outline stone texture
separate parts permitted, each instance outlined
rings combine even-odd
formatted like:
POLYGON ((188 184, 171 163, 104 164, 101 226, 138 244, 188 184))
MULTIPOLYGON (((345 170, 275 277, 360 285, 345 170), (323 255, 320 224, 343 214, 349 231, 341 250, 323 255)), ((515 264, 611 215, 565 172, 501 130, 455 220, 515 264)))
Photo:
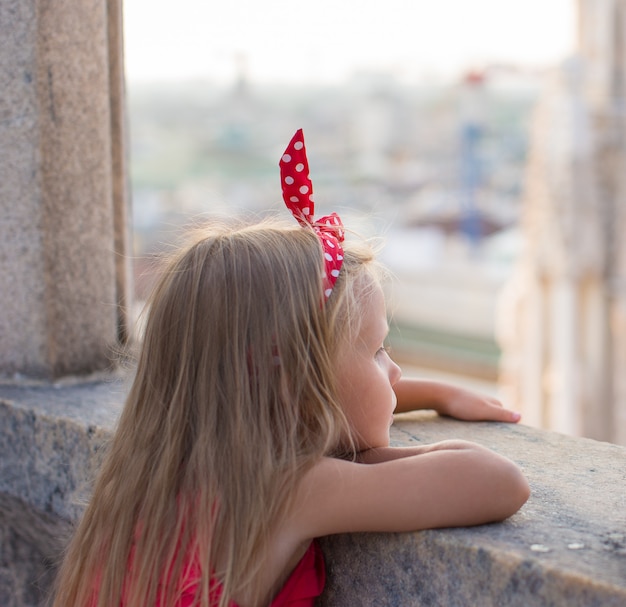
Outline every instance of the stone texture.
POLYGON ((616 607, 626 605, 626 449, 614 445, 537 430, 524 426, 483 423, 468 424, 425 413, 399 415, 393 430, 393 442, 398 445, 428 443, 451 438, 459 438, 477 442, 509 457, 522 466, 531 484, 532 496, 519 513, 503 523, 471 528, 436 530, 405 534, 361 534, 334 536, 324 540, 323 548, 327 556, 329 580, 322 604, 328 607, 344 605, 416 607, 465 607, 473 604, 482 607, 542 607, 566 605, 570 607, 616 607))
POLYGON ((124 262, 118 261, 115 253, 127 253, 127 223, 114 219, 122 213, 126 218, 126 178, 123 158, 124 142, 111 140, 120 136, 124 103, 120 16, 109 19, 109 10, 119 9, 119 0, 63 0, 59 2, 36 2, 32 0, 0 0, 0 156, 0 376, 15 374, 53 378, 70 373, 88 373, 110 366, 110 348, 118 341, 118 328, 125 320, 117 305, 127 296, 128 278, 117 280, 125 270, 124 262))
MULTIPOLYGON (((421 444, 452 438, 476 441, 511 458, 522 466, 532 487, 532 497, 519 513, 502 524, 401 534, 356 534, 332 536, 321 541, 327 559, 328 582, 320 606, 476 607, 622 607, 626 602, 626 449, 606 443, 573 438, 520 425, 456 422, 427 412, 398 416, 391 435, 395 445, 421 444)), ((120 409, 127 388, 121 378, 95 379, 87 382, 67 380, 58 384, 0 385, 0 605, 11 607, 39 607, 70 525, 78 519, 89 493, 89 483, 120 409)))
POLYGON ((121 0, 111 0, 107 2, 108 16, 109 64, 111 135, 113 218, 115 241, 115 269, 116 277, 118 338, 120 342, 126 343, 130 337, 132 324, 132 295, 134 291, 131 262, 133 252, 130 228, 132 221, 130 187, 128 175, 130 164, 127 157, 129 148, 126 108, 126 98, 123 44, 123 9, 121 0))
POLYGON ((33 508, 22 501, 8 497, 6 494, 0 493, 0 544, 1 548, 0 579, 0 604, 4 607, 35 607, 45 604, 46 598, 53 580, 56 561, 71 530, 71 526, 67 523, 33 508))
POLYGON ((5 607, 43 607, 67 537, 71 531, 71 525, 79 518, 90 491, 90 481, 95 473, 105 444, 124 398, 124 383, 115 376, 104 380, 96 378, 87 381, 68 378, 56 384, 34 382, 0 385, 0 606, 5 607))

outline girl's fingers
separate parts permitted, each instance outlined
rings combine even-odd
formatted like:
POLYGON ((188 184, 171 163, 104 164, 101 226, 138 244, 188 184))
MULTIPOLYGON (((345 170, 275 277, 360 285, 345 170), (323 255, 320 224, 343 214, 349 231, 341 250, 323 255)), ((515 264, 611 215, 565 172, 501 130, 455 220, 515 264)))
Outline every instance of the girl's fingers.
POLYGON ((490 408, 491 417, 489 418, 495 421, 501 421, 515 423, 519 422, 522 416, 517 412, 507 409, 506 409, 500 405, 495 405, 490 408))

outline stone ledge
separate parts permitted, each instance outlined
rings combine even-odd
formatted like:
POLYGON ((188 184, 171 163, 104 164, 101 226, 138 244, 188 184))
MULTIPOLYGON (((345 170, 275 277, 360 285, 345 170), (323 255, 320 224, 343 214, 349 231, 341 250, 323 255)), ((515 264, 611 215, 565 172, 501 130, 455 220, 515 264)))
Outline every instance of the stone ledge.
POLYGON ((330 537, 323 540, 323 549, 330 554, 325 605, 348 605, 358 595, 358 605, 382 607, 436 606, 447 607, 542 607, 566 605, 570 607, 623 607, 626 603, 626 449, 615 445, 565 436, 518 425, 460 422, 421 412, 398 416, 393 431, 393 442, 397 445, 428 443, 451 438, 471 439, 511 458, 523 467, 531 485, 532 495, 521 511, 504 523, 470 528, 450 529, 404 534, 359 534, 330 537))
MULTIPOLYGON (((402 534, 351 534, 325 538, 322 543, 327 559, 328 585, 320 604, 327 607, 348 606, 535 607, 565 605, 569 607, 620 606, 626 605, 626 448, 512 425, 459 422, 423 412, 398 416, 391 433, 395 445, 427 443, 452 437, 475 441, 506 455, 523 466, 531 484, 532 496, 524 508, 505 523, 472 528, 450 529, 402 534)), ((71 524, 79 516, 88 491, 87 481, 100 460, 100 454, 118 414, 126 390, 122 381, 116 379, 61 385, 0 385, 0 604, 7 607, 39 606, 51 565, 57 557, 71 524)))

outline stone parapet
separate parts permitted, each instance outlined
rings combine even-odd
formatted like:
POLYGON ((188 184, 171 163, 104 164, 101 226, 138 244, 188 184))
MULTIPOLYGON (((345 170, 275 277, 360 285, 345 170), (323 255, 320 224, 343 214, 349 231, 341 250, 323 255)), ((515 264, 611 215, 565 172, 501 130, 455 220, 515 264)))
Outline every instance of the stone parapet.
POLYGON ((71 385, 31 384, 27 386, 0 385, 0 606, 5 607, 38 607, 43 605, 65 542, 89 495, 89 481, 100 460, 100 453, 107 440, 123 399, 121 382, 97 381, 71 385))
MULTIPOLYGON (((450 438, 473 440, 509 457, 522 466, 530 482, 533 495, 520 512, 502 524, 398 534, 350 534, 325 538, 322 543, 327 562, 328 584, 320 604, 326 607, 346 606, 539 607, 552 605, 620 607, 626 604, 626 448, 519 426, 490 423, 463 423, 425 412, 398 416, 391 433, 394 445, 427 443, 450 438)), ((42 602, 53 568, 71 525, 79 516, 89 492, 88 480, 93 474, 124 399, 124 381, 114 378, 81 383, 13 385, 0 385, 0 604, 6 607, 38 607, 42 602)))
POLYGON ((391 435, 395 445, 424 444, 452 438, 459 438, 480 443, 512 459, 522 467, 530 482, 532 493, 528 503, 514 516, 503 523, 469 528, 436 530, 405 534, 355 534, 325 538, 323 548, 329 555, 327 588, 324 605, 355 605, 383 607, 435 606, 448 607, 544 607, 551 606, 584 607, 616 607, 626 605, 626 449, 618 446, 515 425, 461 422, 421 412, 398 416, 391 435), (350 601, 353 596, 359 596, 357 604, 350 601))

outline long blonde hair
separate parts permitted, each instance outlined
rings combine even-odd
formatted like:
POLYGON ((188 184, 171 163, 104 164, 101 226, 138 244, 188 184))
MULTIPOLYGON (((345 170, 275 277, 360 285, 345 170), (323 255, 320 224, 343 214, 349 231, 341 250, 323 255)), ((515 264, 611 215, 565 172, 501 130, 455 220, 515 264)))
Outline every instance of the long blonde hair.
POLYGON ((55 607, 118 607, 123 596, 127 607, 146 607, 160 598, 164 606, 176 603, 176 585, 158 582, 179 579, 186 557, 195 553, 203 571, 197 605, 208 606, 211 573, 217 576, 223 588, 220 607, 242 588, 262 602, 257 585, 271 532, 290 508, 290 500, 301 474, 324 455, 335 455, 349 447, 349 427, 335 396, 334 356, 338 345, 356 325, 360 278, 372 272, 373 252, 368 248, 345 247, 344 265, 329 301, 322 303, 322 249, 312 230, 266 222, 253 226, 208 229, 172 259, 153 292, 133 385, 88 506, 68 550, 58 578, 55 607), (223 571, 214 569, 219 553, 223 571), (132 575, 126 574, 132 560, 132 575))

